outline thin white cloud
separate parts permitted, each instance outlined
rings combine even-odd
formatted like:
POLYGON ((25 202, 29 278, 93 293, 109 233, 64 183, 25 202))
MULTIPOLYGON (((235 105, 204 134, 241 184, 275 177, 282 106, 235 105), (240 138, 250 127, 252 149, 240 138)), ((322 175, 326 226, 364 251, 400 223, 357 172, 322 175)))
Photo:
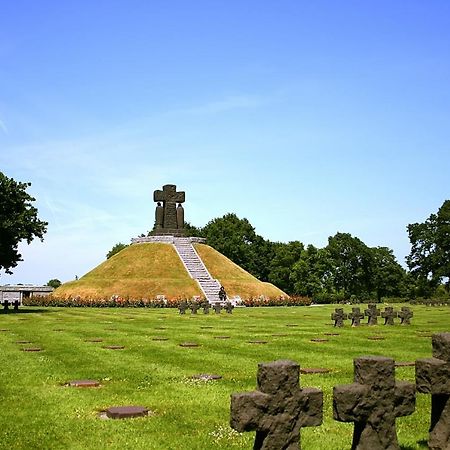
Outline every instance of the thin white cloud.
POLYGON ((8 134, 8 128, 7 128, 5 123, 1 120, 0 121, 0 128, 7 136, 8 134))

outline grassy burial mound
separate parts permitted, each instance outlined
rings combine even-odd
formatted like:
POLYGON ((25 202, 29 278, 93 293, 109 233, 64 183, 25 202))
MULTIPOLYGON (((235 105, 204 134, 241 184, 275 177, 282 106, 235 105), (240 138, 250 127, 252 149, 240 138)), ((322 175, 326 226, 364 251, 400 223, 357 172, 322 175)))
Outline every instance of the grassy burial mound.
POLYGON ((271 283, 262 282, 236 264, 213 248, 207 245, 201 244, 195 244, 194 247, 206 266, 212 277, 218 279, 225 288, 229 297, 238 295, 242 298, 246 298, 257 297, 261 295, 273 298, 282 296, 287 297, 285 293, 271 283))
MULTIPOLYGON (((199 286, 189 275, 185 269, 173 246, 165 243, 147 243, 132 245, 124 249, 101 264, 78 280, 65 283, 53 293, 53 297, 66 298, 80 297, 85 298, 109 298, 113 295, 137 299, 146 298, 151 299, 159 295, 164 295, 170 299, 181 297, 190 297, 202 294, 199 286)), ((208 245, 198 244, 195 248, 213 277, 218 279, 225 287, 229 296, 239 295, 242 299, 261 295, 272 297, 278 297, 286 294, 271 284, 261 282, 208 245)))
POLYGON ((153 243, 149 244, 135 244, 124 249, 99 265, 78 280, 65 283, 54 292, 52 296, 67 298, 79 296, 83 298, 108 298, 114 295, 133 298, 154 298, 158 295, 164 295, 168 298, 175 298, 179 296, 191 297, 195 295, 201 295, 201 290, 195 281, 191 279, 172 245, 164 243, 153 243))

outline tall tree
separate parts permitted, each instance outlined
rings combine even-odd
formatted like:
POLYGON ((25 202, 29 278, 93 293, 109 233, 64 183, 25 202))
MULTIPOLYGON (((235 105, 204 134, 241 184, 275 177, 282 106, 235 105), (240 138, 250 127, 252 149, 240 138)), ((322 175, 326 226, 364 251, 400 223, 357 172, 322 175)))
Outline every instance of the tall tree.
POLYGON ((38 209, 31 204, 36 200, 25 191, 32 184, 27 182, 18 182, 0 172, 0 269, 4 269, 6 273, 12 274, 11 269, 17 266, 18 262, 22 260, 22 256, 18 251, 18 246, 21 241, 26 241, 29 245, 35 237, 39 238, 42 242, 48 223, 38 218, 38 209))
POLYGON ((355 295, 368 294, 371 290, 373 262, 370 250, 361 240, 348 233, 338 233, 335 236, 329 237, 327 247, 332 263, 332 270, 335 289, 342 292, 346 298, 355 295))
POLYGON ((208 222, 202 230, 202 235, 207 238, 207 243, 226 256, 259 279, 264 281, 267 280, 269 264, 272 256, 272 252, 271 245, 260 236, 256 234, 254 228, 247 219, 240 219, 233 213, 228 213, 222 217, 214 219, 208 222))
POLYGON ((410 254, 406 258, 408 266, 412 274, 417 280, 419 285, 427 286, 433 291, 440 284, 444 282, 446 287, 447 293, 450 291, 450 200, 445 200, 436 214, 431 214, 427 220, 423 223, 414 223, 407 226, 409 238, 412 246, 410 254))
POLYGON ((294 293, 311 297, 315 297, 318 293, 331 293, 334 289, 331 259, 327 248, 319 249, 312 245, 309 245, 301 254, 300 258, 293 264, 291 274, 291 279, 294 283, 294 293))
POLYGON ((407 276, 406 272, 402 266, 397 261, 392 250, 386 247, 375 247, 370 249, 372 255, 373 261, 372 277, 371 284, 376 294, 378 302, 383 297, 402 296, 406 294, 407 276))
POLYGON ((269 264, 269 268, 268 281, 274 284, 288 294, 293 294, 295 290, 294 288, 295 284, 293 277, 291 277, 293 266, 300 258, 304 249, 304 247, 302 243, 298 241, 294 241, 287 243, 273 243, 273 257, 269 264))

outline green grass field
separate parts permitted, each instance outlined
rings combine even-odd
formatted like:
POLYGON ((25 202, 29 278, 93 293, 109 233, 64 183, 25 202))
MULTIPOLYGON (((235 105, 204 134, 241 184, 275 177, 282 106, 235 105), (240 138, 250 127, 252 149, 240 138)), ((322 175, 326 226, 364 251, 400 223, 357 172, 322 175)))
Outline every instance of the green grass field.
MULTIPOLYGON (((353 424, 335 422, 332 417, 332 386, 353 381, 353 358, 362 355, 384 355, 403 362, 431 356, 431 332, 450 331, 450 308, 413 307, 414 315, 411 326, 383 326, 351 328, 348 323, 342 329, 334 329, 329 318, 334 306, 315 307, 243 308, 235 309, 233 314, 182 316, 174 309, 112 309, 24 308, 18 313, 0 314, 1 381, 0 386, 0 449, 252 449, 254 433, 237 434, 229 426, 230 393, 255 390, 257 363, 291 358, 303 368, 320 367, 332 369, 328 374, 301 374, 301 385, 321 388, 324 392, 324 422, 322 426, 302 429, 302 448, 326 450, 347 449, 351 446, 353 424), (149 417, 124 420, 103 420, 98 417, 99 410, 118 405, 144 405, 154 413, 149 417), (64 386, 68 381, 83 378, 96 379, 102 383, 100 388, 76 388, 64 386), (191 375, 209 373, 223 375, 221 380, 208 382, 192 380, 191 375), (186 341, 198 342, 199 348, 183 348, 178 345, 186 341), (32 346, 42 347, 43 352, 29 353, 20 349, 32 346), (105 345, 124 345, 124 350, 107 350, 105 345), (384 341, 367 340, 372 335, 384 336, 384 341), (311 342, 312 338, 327 338, 328 342, 319 343, 311 342), (250 344, 249 340, 267 340, 268 344, 250 344), (102 338, 103 342, 85 342, 93 338, 102 338), (230 336, 230 339, 215 339, 214 336, 230 336), (30 341, 31 344, 20 344, 16 341, 30 341), (326 336, 330 333, 337 332, 339 336, 326 336), (154 337, 167 337, 157 342, 154 337)), ((401 449, 426 449, 430 410, 430 396, 418 394, 416 413, 396 421, 401 449)), ((414 381, 414 367, 399 367, 396 371, 397 379, 414 381)))

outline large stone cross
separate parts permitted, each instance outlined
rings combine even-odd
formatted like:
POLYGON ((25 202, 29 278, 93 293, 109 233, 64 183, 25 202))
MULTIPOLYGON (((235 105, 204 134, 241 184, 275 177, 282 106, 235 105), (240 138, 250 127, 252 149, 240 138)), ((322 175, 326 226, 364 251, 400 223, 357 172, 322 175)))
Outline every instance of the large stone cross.
POLYGON ((380 316, 380 311, 376 306, 375 304, 369 304, 367 309, 364 312, 365 316, 368 317, 368 325, 377 325, 378 322, 377 317, 380 316))
POLYGON ((386 307, 384 311, 381 314, 381 315, 385 320, 384 326, 385 325, 394 325, 394 318, 398 317, 397 316, 397 312, 395 312, 393 307, 386 307))
POLYGON ((352 310, 352 312, 348 314, 348 318, 352 320, 352 327, 360 326, 360 320, 364 318, 364 314, 362 313, 361 312, 359 307, 353 307, 352 310))
POLYGON ((401 311, 398 312, 398 316, 401 320, 401 324, 404 325, 410 325, 410 320, 413 316, 413 314, 412 310, 408 307, 403 306, 402 308, 401 306, 401 311))
POLYGON ((446 333, 437 333, 432 336, 432 353, 433 357, 429 359, 420 359, 416 361, 416 384, 418 392, 432 394, 431 405, 431 421, 428 445, 430 449, 442 450, 450 448, 450 333, 446 333))
POLYGON ((335 310, 331 315, 331 319, 335 321, 334 326, 336 327, 343 327, 344 323, 343 321, 348 317, 346 313, 344 313, 343 308, 335 308, 335 310))
POLYGON ((323 396, 322 391, 314 388, 300 388, 299 383, 300 366, 295 362, 287 360, 280 360, 265 364, 259 364, 257 378, 257 391, 233 394, 231 398, 231 427, 240 432, 256 430, 254 449, 275 450, 298 450, 300 443, 300 428, 308 426, 319 426, 322 422, 323 396))
POLYGON ((346 422, 355 422, 353 437, 352 450, 395 450, 400 449, 397 440, 395 423, 396 417, 409 415, 413 413, 415 408, 415 385, 405 381, 395 382, 395 363, 393 359, 383 357, 369 356, 354 359, 354 384, 335 386, 333 390, 333 411, 335 420, 346 422))
POLYGON ((176 185, 167 184, 163 186, 163 190, 155 190, 153 196, 155 202, 163 202, 162 208, 159 203, 156 210, 155 230, 161 228, 169 230, 184 229, 184 223, 179 223, 184 221, 184 211, 177 212, 177 203, 180 205, 178 209, 182 209, 181 205, 185 200, 185 191, 176 192, 176 185))

